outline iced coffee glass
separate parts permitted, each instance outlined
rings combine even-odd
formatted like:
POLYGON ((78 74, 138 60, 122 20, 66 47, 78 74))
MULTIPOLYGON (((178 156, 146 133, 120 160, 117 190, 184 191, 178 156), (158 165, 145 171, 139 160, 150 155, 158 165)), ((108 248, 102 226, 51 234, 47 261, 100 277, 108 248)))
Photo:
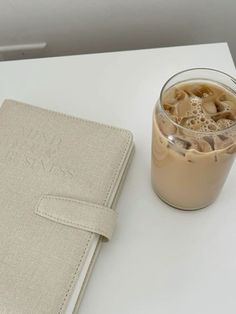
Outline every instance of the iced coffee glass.
POLYGON ((179 209, 191 210, 203 208, 214 202, 223 186, 235 158, 236 146, 236 80, 223 72, 211 69, 200 68, 187 70, 176 74, 167 81, 161 91, 160 98, 155 107, 153 116, 152 151, 152 167, 151 172, 153 189, 160 198, 167 203, 179 209))

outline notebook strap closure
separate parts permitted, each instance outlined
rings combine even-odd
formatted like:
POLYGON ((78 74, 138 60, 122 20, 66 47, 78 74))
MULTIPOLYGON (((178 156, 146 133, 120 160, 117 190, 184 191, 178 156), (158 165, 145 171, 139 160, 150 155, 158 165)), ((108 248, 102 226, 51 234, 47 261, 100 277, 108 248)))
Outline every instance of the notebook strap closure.
POLYGON ((112 209, 107 207, 84 201, 80 201, 80 200, 62 197, 50 195, 44 195, 39 201, 35 209, 35 213, 50 220, 69 226, 80 229, 96 233, 105 237, 108 241, 111 237, 116 223, 117 216, 116 212, 112 209))

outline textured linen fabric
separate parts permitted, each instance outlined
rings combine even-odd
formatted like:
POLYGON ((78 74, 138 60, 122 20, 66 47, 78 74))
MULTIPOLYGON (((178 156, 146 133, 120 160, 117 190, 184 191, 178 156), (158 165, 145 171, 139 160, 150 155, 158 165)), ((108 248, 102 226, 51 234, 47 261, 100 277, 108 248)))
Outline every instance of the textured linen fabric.
POLYGON ((132 143, 132 134, 128 131, 88 121, 24 104, 10 100, 6 100, 0 109, 0 210, 0 314, 59 314, 63 313, 85 259, 89 247, 94 235, 92 232, 57 222, 34 213, 39 201, 44 195, 48 195, 82 201, 110 208, 118 187, 132 143))
POLYGON ((108 240, 110 239, 113 233, 115 227, 117 215, 114 209, 99 205, 91 203, 78 200, 50 195, 47 195, 42 197, 36 207, 35 212, 36 213, 41 216, 63 224, 84 230, 90 231, 98 234, 99 235, 104 236, 108 240))

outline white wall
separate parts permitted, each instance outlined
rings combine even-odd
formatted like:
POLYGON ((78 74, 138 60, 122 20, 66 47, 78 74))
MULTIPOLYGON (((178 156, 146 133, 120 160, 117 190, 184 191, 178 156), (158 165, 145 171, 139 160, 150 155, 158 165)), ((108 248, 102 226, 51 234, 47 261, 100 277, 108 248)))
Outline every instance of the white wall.
POLYGON ((12 53, 2 53, 2 57, 6 59, 14 58, 47 56, 121 50, 188 44, 225 41, 229 43, 232 52, 236 57, 236 0, 146 0, 24 0, 0 0, 0 46, 43 42, 47 42, 47 46, 44 50, 23 51, 12 53))

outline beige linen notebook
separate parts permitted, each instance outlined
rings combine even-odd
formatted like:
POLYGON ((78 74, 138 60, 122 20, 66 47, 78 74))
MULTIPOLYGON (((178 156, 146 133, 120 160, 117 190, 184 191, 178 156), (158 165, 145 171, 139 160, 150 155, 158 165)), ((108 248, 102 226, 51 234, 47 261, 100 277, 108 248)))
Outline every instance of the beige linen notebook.
POLYGON ((42 109, 7 99, 0 108, 0 166, 1 170, 0 187, 0 313, 13 314, 67 314, 76 313, 85 287, 103 239, 110 240, 114 228, 117 215, 114 208, 121 187, 133 152, 132 134, 128 131, 42 109))

